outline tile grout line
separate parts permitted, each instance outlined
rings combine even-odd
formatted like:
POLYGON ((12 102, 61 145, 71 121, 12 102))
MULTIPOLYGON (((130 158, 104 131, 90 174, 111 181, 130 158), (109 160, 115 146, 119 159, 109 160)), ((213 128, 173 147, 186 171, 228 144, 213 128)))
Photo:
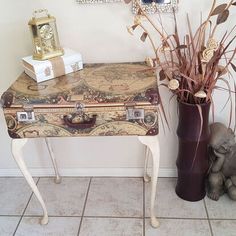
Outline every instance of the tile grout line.
POLYGON ((89 192, 91 184, 92 178, 94 177, 90 177, 90 180, 88 185, 87 192, 85 198, 83 209, 82 213, 79 227, 78 231, 77 236, 79 236, 82 225, 84 215, 87 202, 89 192))
MULTIPOLYGON (((101 179, 105 178, 108 179, 106 178, 112 179, 110 178, 119 179, 123 179, 121 178, 130 179, 140 179, 143 177, 141 176, 60 176, 64 179, 65 178, 91 178, 96 179, 103 178, 101 179)), ((40 176, 42 177, 37 177, 40 178, 53 178, 53 176, 40 176)), ((159 177, 162 178, 177 178, 175 177, 159 177)), ((19 178, 17 177, 6 177, 9 178, 19 178)), ((33 176, 33 178, 38 178, 34 176, 33 176)), ((4 177, 0 177, 0 179, 2 178, 6 178, 4 177)))
MULTIPOLYGON (((106 179, 110 178, 123 179, 121 178, 130 179, 140 179, 144 177, 142 176, 124 176, 104 176, 100 175, 96 176, 86 175, 82 176, 84 175, 79 176, 75 175, 70 176, 66 175, 67 176, 61 175, 60 175, 63 179, 68 178, 82 178, 80 179, 91 178, 96 179, 96 178, 100 179, 98 178, 106 179)), ((0 176, 0 179, 6 179, 4 178, 13 179, 25 179, 24 177, 20 176, 0 176)), ((42 176, 32 176, 32 178, 38 178, 43 179, 52 178, 56 176, 54 175, 46 175, 42 176)), ((176 179, 176 177, 158 177, 158 179, 176 179)))
POLYGON ((20 215, 6 215, 2 214, 4 215, 0 215, 0 217, 21 217, 21 213, 20 215))
MULTIPOLYGON (((188 220, 209 220, 206 218, 193 218, 189 217, 191 218, 184 217, 186 218, 182 217, 164 217, 158 216, 158 219, 168 219, 166 220, 171 219, 177 220, 175 219, 188 220)), ((146 217, 146 219, 150 218, 151 217, 146 217)))
MULTIPOLYGON (((16 233, 21 222, 23 217, 24 217, 25 212, 28 206, 30 201, 31 201, 33 194, 34 194, 33 191, 32 191, 28 201, 21 216, 19 221, 13 234, 13 236, 15 236, 16 233)), ((39 177, 36 183, 36 185, 37 185, 40 179, 40 177, 39 177)))
MULTIPOLYGON (((89 176, 84 175, 80 176, 74 175, 71 176, 67 175, 63 176, 65 175, 60 175, 63 179, 66 178, 140 178, 144 177, 142 175, 138 176, 104 176, 100 175, 94 176, 89 175, 89 176)), ((34 178, 52 178, 56 176, 54 175, 45 175, 41 176, 31 176, 34 178)), ((7 176, 0 176, 0 179, 9 178, 20 178, 25 179, 24 177, 20 176, 9 176, 5 175, 7 176)), ((175 178, 176 180, 176 177, 157 177, 161 179, 164 178, 164 179, 175 178)), ((124 168, 126 168, 125 166, 124 168)), ((129 168, 128 166, 127 168, 129 168)), ((140 168, 141 170, 141 167, 140 168)))
POLYGON ((145 213, 146 215, 145 208, 145 182, 143 178, 143 236, 145 236, 146 227, 145 220, 145 213))
POLYGON ((212 226, 210 220, 209 215, 206 204, 205 199, 203 199, 204 205, 206 211, 208 223, 210 228, 211 236, 215 236, 213 234, 212 226))
MULTIPOLYGON (((122 178, 133 179, 139 179, 144 177, 142 176, 62 176, 64 175, 60 176, 64 179, 65 178, 94 178, 92 179, 101 178, 114 178, 118 179, 122 178)), ((44 178, 53 178, 54 176, 55 175, 50 175, 48 176, 33 176, 33 178, 39 178, 43 179, 44 178)), ((158 177, 158 179, 176 179, 176 177, 158 177)), ((0 175, 0 179, 3 178, 22 178, 17 176, 16 177, 12 176, 2 177, 0 175)))
MULTIPOLYGON (((115 216, 101 216, 97 215, 99 216, 84 216, 87 218, 112 218, 117 219, 115 218, 120 219, 141 219, 142 221, 143 217, 132 217, 134 216, 130 217, 126 216, 125 217, 115 216)), ((81 218, 81 215, 72 215, 74 216, 68 215, 59 216, 57 215, 50 215, 50 217, 59 218, 81 218)), ((24 217, 40 217, 40 215, 27 215, 24 217)), ((17 217, 15 216, 9 216, 12 217, 17 217)), ((5 215, 3 216, 7 216, 9 215, 5 215)), ((18 216, 19 218, 19 215, 18 216)))
MULTIPOLYGON (((104 216, 106 215, 100 216, 102 215, 93 216, 87 215, 86 218, 109 218, 126 219, 143 219, 143 217, 125 216, 124 217, 120 216, 104 216)), ((162 217, 158 216, 158 219, 173 219, 190 220, 209 220, 206 218, 193 218, 175 217, 162 217)), ((65 215, 61 216, 55 215, 50 215, 50 217, 61 218, 77 218, 82 216, 80 215, 65 215)), ((232 218, 215 218, 213 219, 210 220, 230 221, 236 221, 236 218, 230 219, 232 218)), ((19 217, 22 215, 0 215, 0 217, 19 217)), ((40 215, 32 215, 28 214, 24 216, 27 217, 40 217, 40 215)), ((146 216, 145 219, 146 220, 150 218, 151 217, 146 216)))
MULTIPOLYGON (((84 217, 94 219, 98 218, 102 219, 103 218, 122 219, 137 219, 141 220, 144 218, 142 217, 136 217, 130 216, 132 217, 124 216, 125 217, 117 216, 99 216, 101 215, 95 216, 91 216, 87 215, 84 217)), ((158 217, 158 219, 169 220, 174 220, 178 219, 183 220, 195 220, 195 221, 199 220, 208 221, 208 219, 206 218, 192 218, 174 217, 158 217)), ((74 216, 68 215, 59 216, 57 215, 50 215, 50 217, 59 218, 79 218, 82 216, 80 215, 72 215, 74 216)), ((213 218, 215 219, 210 219, 212 220, 219 221, 217 220, 224 221, 236 221, 236 219, 227 219, 213 218)), ((0 217, 18 217, 21 215, 0 215, 0 217)), ((25 215, 25 217, 40 217, 40 215, 25 215)), ((150 219, 151 218, 147 216, 145 219, 146 220, 150 219)))

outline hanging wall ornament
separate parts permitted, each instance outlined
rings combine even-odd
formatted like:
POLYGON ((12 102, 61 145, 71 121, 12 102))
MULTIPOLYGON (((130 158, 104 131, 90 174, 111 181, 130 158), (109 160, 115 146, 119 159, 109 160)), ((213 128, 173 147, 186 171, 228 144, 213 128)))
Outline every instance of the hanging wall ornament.
POLYGON ((94 4, 99 3, 108 3, 117 2, 121 2, 121 0, 76 0, 77 3, 82 4, 91 4, 96 3, 94 4))
POLYGON ((142 9, 147 13, 149 14, 158 13, 163 13, 177 11, 178 5, 178 0, 133 0, 133 13, 136 14, 137 14, 139 6, 137 5, 141 5, 142 9))

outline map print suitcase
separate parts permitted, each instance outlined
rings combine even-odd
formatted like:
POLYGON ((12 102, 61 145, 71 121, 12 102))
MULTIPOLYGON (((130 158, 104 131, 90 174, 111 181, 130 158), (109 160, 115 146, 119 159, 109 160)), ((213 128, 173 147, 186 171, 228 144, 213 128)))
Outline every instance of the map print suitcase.
POLYGON ((52 137, 75 136, 106 136, 137 135, 141 136, 150 135, 156 135, 158 132, 158 95, 156 78, 154 72, 147 66, 143 63, 113 63, 109 64, 86 64, 83 70, 69 74, 44 82, 38 84, 24 72, 2 96, 3 108, 9 135, 13 138, 52 137))

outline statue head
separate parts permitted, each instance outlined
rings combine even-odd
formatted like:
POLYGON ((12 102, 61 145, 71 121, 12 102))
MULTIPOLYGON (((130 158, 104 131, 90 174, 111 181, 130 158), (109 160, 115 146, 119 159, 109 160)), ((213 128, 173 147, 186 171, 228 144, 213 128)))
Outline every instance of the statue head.
POLYGON ((230 151, 232 147, 235 143, 235 136, 233 131, 232 130, 232 129, 226 127, 224 124, 217 122, 218 123, 213 123, 210 127, 211 135, 209 144, 213 149, 222 154, 230 152, 230 151))

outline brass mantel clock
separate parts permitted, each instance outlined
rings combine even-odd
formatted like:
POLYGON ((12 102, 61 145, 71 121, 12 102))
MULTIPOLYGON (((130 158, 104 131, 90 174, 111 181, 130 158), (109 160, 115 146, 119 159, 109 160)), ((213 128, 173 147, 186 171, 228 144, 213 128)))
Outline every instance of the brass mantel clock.
POLYGON ((60 46, 57 30, 56 25, 56 21, 55 17, 49 15, 46 9, 42 9, 42 10, 35 11, 33 17, 29 22, 28 24, 29 24, 32 35, 34 47, 34 51, 33 58, 37 60, 44 60, 58 56, 63 55, 63 50, 60 46), (46 13, 46 16, 37 18, 36 15, 42 13, 46 13))

